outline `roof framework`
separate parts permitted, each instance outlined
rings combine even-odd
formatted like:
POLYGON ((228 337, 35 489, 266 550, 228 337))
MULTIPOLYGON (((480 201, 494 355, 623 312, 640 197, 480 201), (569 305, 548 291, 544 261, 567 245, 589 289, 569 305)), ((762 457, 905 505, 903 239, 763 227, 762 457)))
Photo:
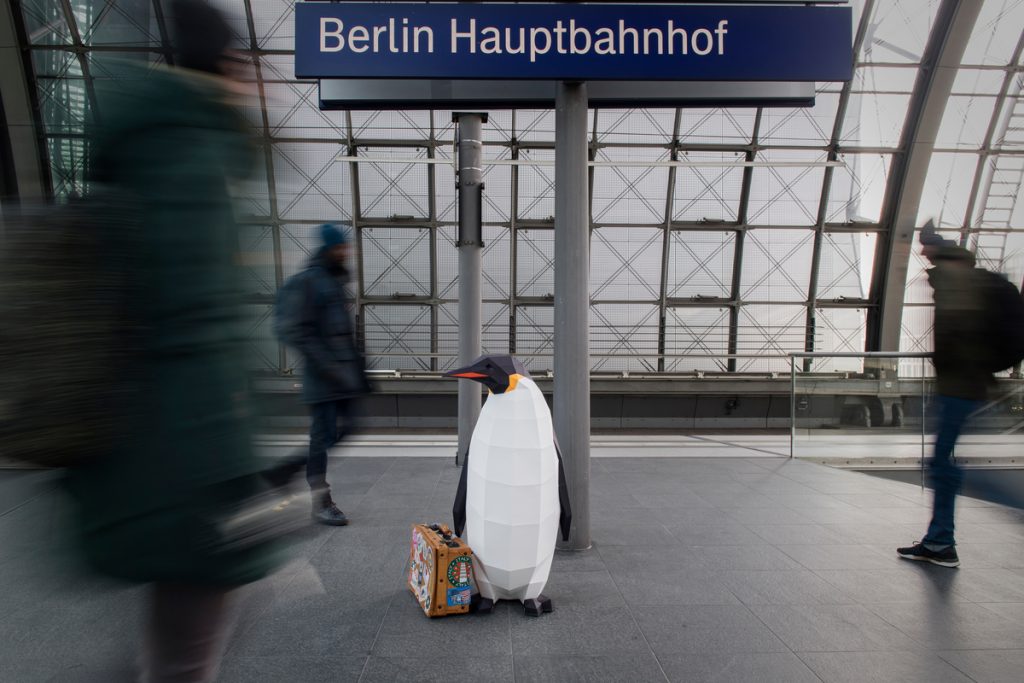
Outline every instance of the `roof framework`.
MULTIPOLYGON (((906 280, 879 277, 882 269, 892 270, 892 216, 885 199, 906 187, 907 130, 929 112, 922 111, 919 72, 929 50, 942 49, 954 27, 967 40, 923 178, 915 226, 934 215, 940 228, 976 252, 982 264, 1024 281, 1024 214, 1016 199, 1024 179, 1023 2, 1008 0, 854 0, 856 67, 851 83, 818 83, 816 107, 808 109, 603 109, 590 112, 592 356, 596 372, 772 372, 789 368, 781 356, 790 351, 859 351, 883 345, 867 322, 899 307, 899 349, 916 352, 930 347, 930 299, 919 255, 908 251, 906 280), (956 7, 981 5, 973 24, 953 26, 956 7)), ((268 321, 274 291, 315 249, 315 226, 325 221, 351 221, 360 257, 352 290, 367 351, 375 368, 442 370, 453 366, 457 349, 456 208, 451 111, 320 112, 315 84, 292 77, 293 3, 287 0, 222 0, 259 92, 248 112, 260 139, 261 165, 238 194, 251 279, 252 338, 266 370, 288 372, 297 360, 273 340, 268 321)), ((517 353, 535 372, 551 368, 553 323, 554 112, 548 110, 492 111, 483 132, 487 165, 484 204, 484 349, 517 353)), ((56 197, 81 190, 89 152, 85 126, 103 115, 94 85, 112 77, 111 58, 147 60, 157 68, 173 64, 166 0, 8 0, 21 22, 36 87, 40 140, 56 197)), ((840 359, 815 369, 845 369, 840 359)))

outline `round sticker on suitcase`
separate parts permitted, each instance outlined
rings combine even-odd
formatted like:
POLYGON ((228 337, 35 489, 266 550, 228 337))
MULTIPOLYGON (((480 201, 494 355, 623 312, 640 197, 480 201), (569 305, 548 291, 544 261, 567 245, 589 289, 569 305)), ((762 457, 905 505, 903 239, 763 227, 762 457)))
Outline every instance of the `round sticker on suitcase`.
POLYGON ((462 555, 455 558, 449 563, 447 571, 447 577, 449 582, 453 587, 460 588, 464 588, 470 586, 471 556, 462 555))

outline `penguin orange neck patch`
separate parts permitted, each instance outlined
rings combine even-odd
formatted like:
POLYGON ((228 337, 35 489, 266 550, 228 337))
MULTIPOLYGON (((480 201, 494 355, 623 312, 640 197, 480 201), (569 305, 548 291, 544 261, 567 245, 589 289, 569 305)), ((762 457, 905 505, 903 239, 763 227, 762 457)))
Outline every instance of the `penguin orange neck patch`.
POLYGON ((509 376, 509 384, 507 388, 504 393, 507 393, 515 389, 519 381, 524 375, 518 374, 513 374, 509 376))

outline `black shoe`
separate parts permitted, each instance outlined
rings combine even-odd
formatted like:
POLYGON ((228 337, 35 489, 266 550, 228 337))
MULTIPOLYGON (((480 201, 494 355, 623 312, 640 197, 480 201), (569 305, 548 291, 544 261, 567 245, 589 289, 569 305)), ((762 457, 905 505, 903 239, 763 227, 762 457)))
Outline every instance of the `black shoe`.
POLYGON ((321 524, 335 526, 344 526, 348 524, 348 520, 344 513, 333 503, 320 508, 313 513, 313 520, 321 524))
POLYGON ((960 565, 957 553, 954 546, 950 546, 941 550, 935 551, 929 549, 921 542, 909 547, 897 548, 897 554, 903 559, 929 562, 937 565, 952 568, 960 565))

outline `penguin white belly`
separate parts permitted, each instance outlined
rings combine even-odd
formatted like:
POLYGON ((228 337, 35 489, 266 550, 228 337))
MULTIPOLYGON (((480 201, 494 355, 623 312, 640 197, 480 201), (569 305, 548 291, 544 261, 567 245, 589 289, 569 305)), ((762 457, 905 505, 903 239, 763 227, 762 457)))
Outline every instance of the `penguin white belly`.
POLYGON ((523 377, 512 391, 490 396, 482 409, 471 441, 466 484, 466 539, 473 549, 480 571, 475 574, 481 595, 492 600, 505 599, 528 600, 539 596, 547 581, 553 557, 560 513, 558 486, 558 462, 550 413, 542 394, 532 380, 523 377))

